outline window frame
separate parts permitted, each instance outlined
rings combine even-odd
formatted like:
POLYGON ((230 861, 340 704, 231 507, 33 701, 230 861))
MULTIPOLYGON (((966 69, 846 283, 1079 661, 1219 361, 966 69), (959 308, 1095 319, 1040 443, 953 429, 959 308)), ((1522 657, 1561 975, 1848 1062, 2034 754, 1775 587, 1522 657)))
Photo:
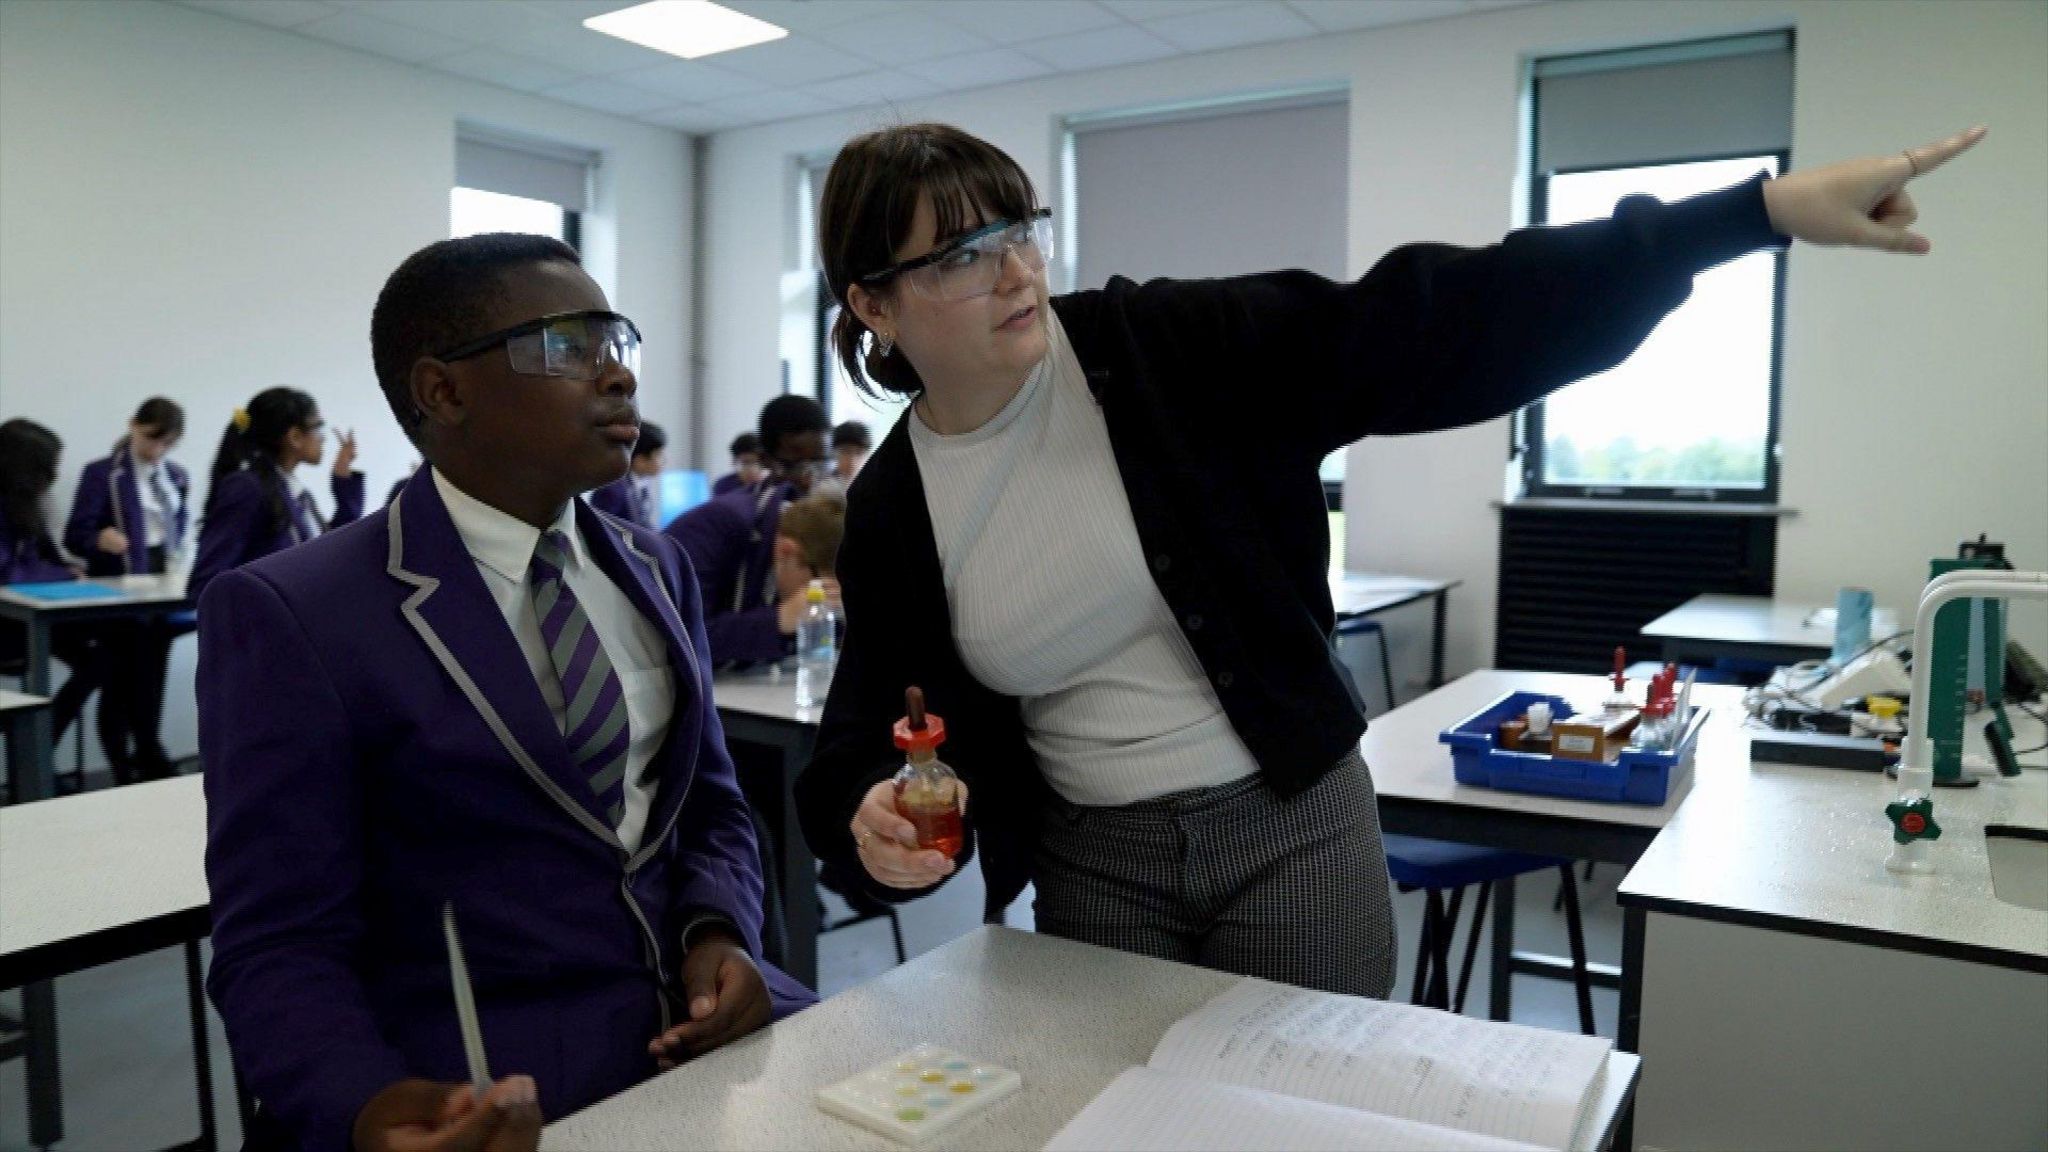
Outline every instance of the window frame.
MULTIPOLYGON (((1546 400, 1538 399, 1519 411, 1511 426, 1511 451, 1520 456, 1523 498, 1662 502, 1676 505, 1777 504, 1781 477, 1781 438, 1785 295, 1788 268, 1786 248, 1773 253, 1773 281, 1763 487, 1759 488, 1727 486, 1684 487, 1665 485, 1552 484, 1544 479, 1545 454, 1544 413, 1546 400)), ((1572 168, 1530 173, 1529 216, 1532 226, 1547 226, 1549 183, 1555 177, 1628 168, 1651 168, 1742 159, 1776 157, 1779 175, 1789 170, 1789 150, 1691 155, 1599 167, 1572 168)))

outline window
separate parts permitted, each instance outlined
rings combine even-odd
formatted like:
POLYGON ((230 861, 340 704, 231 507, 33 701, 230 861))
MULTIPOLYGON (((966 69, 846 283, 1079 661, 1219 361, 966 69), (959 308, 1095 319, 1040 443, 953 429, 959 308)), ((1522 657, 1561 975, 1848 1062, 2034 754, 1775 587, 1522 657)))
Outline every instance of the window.
MULTIPOLYGON (((1761 251, 1697 275, 1693 292, 1620 366, 1570 385, 1524 411, 1517 431, 1527 495, 1767 503, 1777 497, 1783 254, 1761 251)), ((1627 195, 1646 193, 1666 202, 1733 185, 1761 171, 1776 175, 1787 164, 1790 129, 1791 42, 1788 33, 1543 61, 1536 64, 1536 148, 1531 183, 1533 224, 1558 225, 1605 217, 1627 195)))
POLYGON ((455 186, 450 197, 451 237, 495 231, 531 233, 555 237, 580 250, 582 215, 589 207, 589 190, 598 159, 594 153, 546 142, 511 138, 484 128, 463 126, 456 140, 455 186))
POLYGON ((456 238, 489 232, 531 233, 555 237, 580 250, 579 217, 577 213, 550 202, 472 188, 455 187, 450 195, 451 237, 456 238))

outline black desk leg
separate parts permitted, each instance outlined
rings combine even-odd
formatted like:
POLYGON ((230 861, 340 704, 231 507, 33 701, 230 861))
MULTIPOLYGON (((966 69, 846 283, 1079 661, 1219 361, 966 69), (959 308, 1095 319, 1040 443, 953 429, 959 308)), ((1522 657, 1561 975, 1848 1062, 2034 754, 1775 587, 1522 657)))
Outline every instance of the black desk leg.
POLYGON ((46 980, 26 984, 22 990, 26 1050, 25 1063, 30 1145, 47 1150, 63 1139, 64 1132, 54 982, 46 980))
POLYGON ((49 798, 53 793, 53 741, 50 710, 48 705, 9 714, 6 721, 6 741, 9 771, 9 794, 11 802, 20 803, 49 798))
POLYGON ((184 944, 185 961, 194 1051, 200 1125, 200 1136, 196 1146, 206 1152, 217 1152, 219 1144, 213 1088, 209 1030, 199 943, 195 939, 184 944))
POLYGON ((1511 1020, 1511 999, 1513 974, 1515 887, 1514 877, 1494 881, 1493 892, 1495 917, 1492 931, 1494 935, 1489 992, 1489 1018, 1498 1021, 1511 1020))
POLYGON ((776 847, 779 856, 786 932, 788 973, 812 990, 818 987, 817 944, 821 922, 816 863, 802 834, 793 793, 793 783, 810 757, 809 738, 800 742, 793 741, 782 744, 781 801, 778 815, 780 842, 776 847))
MULTIPOLYGON (((1645 950, 1646 914, 1641 909, 1624 907, 1622 948, 1622 976, 1616 1046, 1621 1051, 1639 1054, 1642 999, 1642 976, 1645 950)), ((1614 1147, 1625 1150, 1633 1150, 1634 1099, 1640 1099, 1640 1086, 1617 1126, 1614 1147)))
POLYGON ((1443 686, 1446 642, 1448 588, 1437 592, 1434 597, 1432 650, 1428 684, 1431 689, 1443 686))

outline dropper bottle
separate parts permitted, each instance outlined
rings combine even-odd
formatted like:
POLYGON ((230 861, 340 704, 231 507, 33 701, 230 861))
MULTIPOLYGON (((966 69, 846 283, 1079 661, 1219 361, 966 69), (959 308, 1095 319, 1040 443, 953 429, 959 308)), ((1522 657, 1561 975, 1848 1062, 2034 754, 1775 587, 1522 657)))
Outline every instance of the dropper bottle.
POLYGON ((906 762, 893 778, 897 811, 916 828, 919 848, 936 850, 951 858, 956 857, 964 845, 964 825, 961 809, 960 780, 954 771, 936 757, 935 748, 946 740, 943 718, 926 712, 922 689, 913 686, 906 690, 906 716, 894 724, 895 745, 906 752, 906 762))

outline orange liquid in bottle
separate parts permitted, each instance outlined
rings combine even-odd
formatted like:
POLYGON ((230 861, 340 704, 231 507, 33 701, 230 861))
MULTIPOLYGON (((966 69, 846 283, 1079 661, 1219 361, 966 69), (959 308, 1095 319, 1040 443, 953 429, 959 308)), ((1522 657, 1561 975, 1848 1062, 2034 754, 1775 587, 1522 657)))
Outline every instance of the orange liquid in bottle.
POLYGON ((956 857, 964 845, 964 828, 955 790, 950 781, 929 782, 921 779, 908 779, 899 784, 896 791, 896 807, 916 830, 919 847, 938 851, 950 858, 956 857))

